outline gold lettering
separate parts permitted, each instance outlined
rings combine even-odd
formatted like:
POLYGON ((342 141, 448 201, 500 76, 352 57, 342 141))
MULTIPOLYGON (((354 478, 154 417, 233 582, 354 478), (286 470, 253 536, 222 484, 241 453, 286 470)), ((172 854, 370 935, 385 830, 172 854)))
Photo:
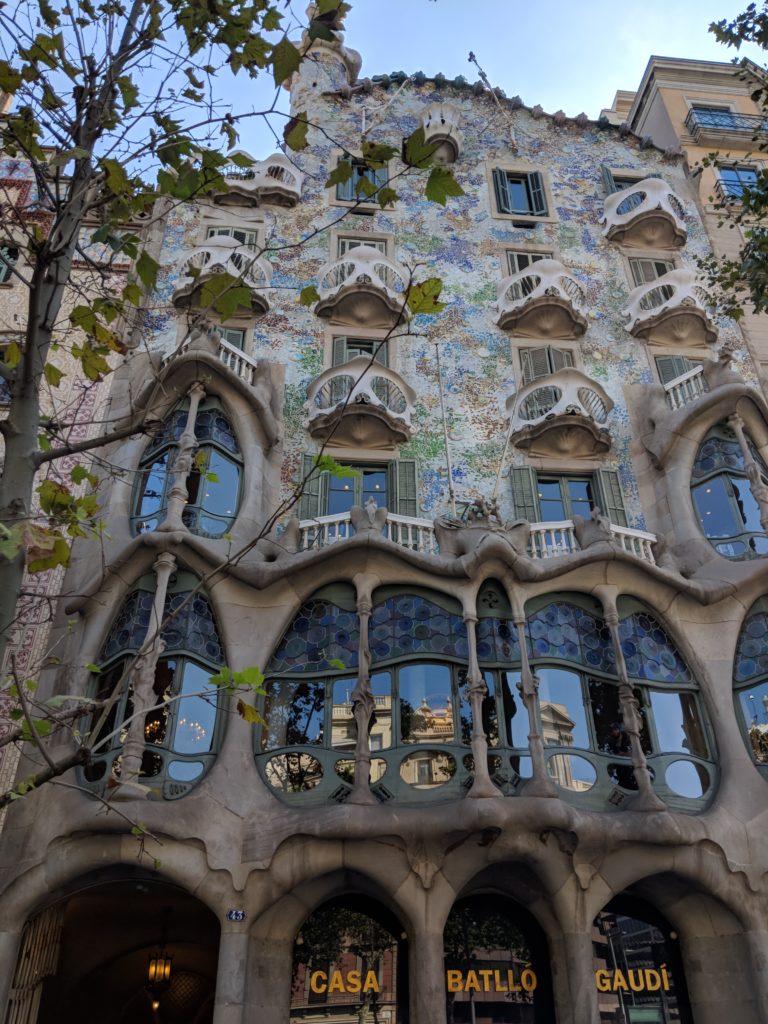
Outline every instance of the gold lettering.
POLYGON ((480 992, 480 985, 477 977, 477 973, 473 970, 467 971, 464 987, 464 991, 471 991, 480 992))
POLYGON ((310 976, 310 988, 315 993, 321 994, 327 992, 327 975, 322 971, 314 971, 310 976))
POLYGON ((501 973, 498 969, 493 972, 494 976, 494 987, 495 991, 501 993, 505 993, 509 991, 506 986, 502 987, 501 973))
POLYGON ((661 986, 661 978, 658 971, 654 969, 645 969, 645 987, 648 992, 654 992, 659 990, 661 986))
POLYGON ((491 991, 490 984, 490 980, 493 974, 493 971, 489 969, 484 969, 477 972, 483 980, 483 991, 487 992, 491 991))
POLYGON ((663 985, 664 991, 669 991, 670 987, 670 983, 668 973, 666 969, 666 964, 662 964, 660 970, 662 978, 663 985))
POLYGON ((535 972, 529 967, 527 967, 521 972, 520 979, 523 989, 527 992, 534 992, 537 986, 537 980, 535 972))
POLYGON ((337 970, 332 972, 328 989, 328 993, 339 992, 344 992, 345 990, 343 979, 340 971, 337 970))
POLYGON ((356 970, 352 970, 348 972, 346 980, 346 991, 349 993, 359 993, 361 990, 361 972, 356 970))
POLYGON ((603 992, 610 992, 611 988, 610 972, 604 969, 600 969, 595 972, 595 980, 598 991, 603 992))
POLYGON ((447 990, 450 992, 458 992, 462 991, 462 972, 459 970, 446 970, 446 980, 447 990))
POLYGON ((624 991, 628 991, 628 985, 623 973, 620 969, 616 969, 614 973, 613 984, 612 990, 615 992, 621 989, 624 991))
POLYGON ((364 993, 371 991, 378 993, 379 989, 378 980, 376 972, 372 970, 368 970, 363 988, 364 993))
POLYGON ((629 969, 627 973, 630 989, 635 992, 640 992, 644 990, 643 970, 636 970, 629 969))
POLYGON ((510 968, 507 973, 508 975, 508 991, 511 993, 522 991, 521 990, 520 986, 515 983, 514 978, 514 973, 510 968))

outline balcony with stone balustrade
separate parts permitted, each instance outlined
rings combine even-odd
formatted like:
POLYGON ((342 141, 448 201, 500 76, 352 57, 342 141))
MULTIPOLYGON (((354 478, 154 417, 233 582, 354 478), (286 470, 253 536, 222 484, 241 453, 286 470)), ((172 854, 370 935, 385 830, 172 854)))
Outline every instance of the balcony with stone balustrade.
POLYGON ((557 259, 543 259, 532 264, 524 270, 503 279, 498 285, 498 326, 518 336, 548 339, 571 339, 583 335, 588 325, 584 314, 585 300, 584 289, 578 281, 557 259))
POLYGON ((178 308, 194 308, 207 309, 220 294, 217 284, 212 284, 219 275, 228 275, 234 279, 232 287, 245 286, 250 292, 250 304, 242 303, 237 311, 261 314, 268 312, 269 304, 266 294, 271 282, 271 266, 251 248, 228 236, 216 236, 191 251, 179 265, 179 275, 172 297, 173 304, 178 308), (211 283, 211 299, 206 298, 206 283, 211 283))
POLYGON ((364 356, 359 356, 342 365, 325 370, 309 387, 305 408, 307 415, 307 428, 313 437, 326 441, 332 434, 334 444, 353 445, 369 448, 388 448, 408 442, 414 433, 411 420, 416 394, 395 371, 364 356))
POLYGON ((296 206, 300 199, 304 175, 283 153, 276 153, 262 161, 253 161, 249 154, 243 151, 235 151, 230 157, 240 156, 252 161, 249 165, 243 166, 233 163, 223 169, 222 174, 227 186, 227 191, 216 191, 211 195, 216 205, 243 205, 260 206, 264 204, 276 205, 290 208, 296 206))
POLYGON ((528 384, 507 400, 506 407, 511 439, 516 447, 527 451, 529 455, 546 457, 589 458, 602 455, 611 449, 611 437, 605 422, 614 404, 600 384, 575 368, 565 368, 528 384))
POLYGON ((699 285, 693 272, 686 269, 676 269, 665 274, 653 281, 640 285, 631 291, 627 307, 622 314, 629 319, 624 328, 634 336, 645 340, 650 344, 671 345, 677 344, 691 346, 713 343, 717 338, 717 331, 710 318, 706 303, 708 297, 705 289, 699 285))
POLYGON ((608 240, 630 247, 650 249, 669 249, 682 247, 687 239, 687 230, 684 223, 685 211, 683 203, 666 182, 660 178, 647 178, 608 196, 605 201, 603 218, 604 234, 608 240))
POLYGON ((362 245, 352 249, 343 256, 324 265, 320 272, 318 292, 320 297, 314 308, 315 314, 333 323, 360 327, 388 329, 407 317, 405 297, 409 282, 407 271, 374 247, 362 245))

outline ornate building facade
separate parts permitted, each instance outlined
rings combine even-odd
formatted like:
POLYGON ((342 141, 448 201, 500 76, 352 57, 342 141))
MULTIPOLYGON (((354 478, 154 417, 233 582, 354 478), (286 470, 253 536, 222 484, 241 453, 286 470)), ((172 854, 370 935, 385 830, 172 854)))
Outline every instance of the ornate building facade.
POLYGON ((725 1013, 742 1024, 764 1022, 768 1003, 768 896, 763 838, 768 764, 768 410, 739 327, 710 310, 694 260, 709 249, 692 182, 678 158, 608 123, 548 114, 465 82, 400 75, 361 80, 357 53, 318 42, 290 85, 293 109, 309 120, 308 148, 246 166, 234 159, 226 192, 169 211, 152 244, 163 269, 141 340, 114 377, 110 415, 122 425, 151 408, 162 428, 115 444, 103 498, 110 527, 100 557, 76 545, 58 628, 65 667, 47 673, 50 691, 115 700, 104 742, 87 765, 11 808, 0 848, 0 984, 9 1022, 124 1022, 488 1024, 719 1024, 725 1013), (375 171, 353 162, 362 129, 371 142, 409 137, 420 125, 464 190, 444 206, 425 200, 422 179, 396 157, 375 171), (224 323, 201 322, 207 286, 223 268, 242 280, 243 302, 224 323), (266 675, 256 721, 210 675, 255 666, 266 675), (412 276, 441 278, 445 311, 410 316, 404 299, 412 276), (344 152, 352 157, 353 178, 325 185, 344 152), (315 460, 322 451, 356 472, 335 476, 315 460), (399 198, 381 210, 374 193, 390 183, 399 198), (310 306, 296 302, 300 289, 316 285, 310 306))

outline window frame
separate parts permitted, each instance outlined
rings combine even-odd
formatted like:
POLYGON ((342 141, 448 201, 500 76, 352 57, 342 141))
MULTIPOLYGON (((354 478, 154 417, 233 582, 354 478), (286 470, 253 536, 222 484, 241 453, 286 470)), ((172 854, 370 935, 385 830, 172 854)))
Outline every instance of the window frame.
POLYGON ((592 490, 592 500, 591 509, 598 505, 603 516, 607 517, 611 523, 620 527, 629 527, 629 521, 624 500, 624 495, 618 470, 608 467, 590 470, 585 468, 582 472, 564 471, 536 468, 532 466, 515 466, 510 470, 514 513, 517 518, 523 518, 532 523, 557 522, 561 520, 545 520, 540 517, 541 510, 538 487, 540 477, 561 480, 589 480, 592 490), (525 511, 534 511, 536 518, 527 518, 525 511))
POLYGON ((717 187, 722 194, 722 200, 726 203, 738 203, 742 201, 744 188, 752 188, 757 185, 760 174, 764 169, 765 165, 755 161, 729 161, 718 164, 715 170, 717 187), (753 183, 743 182, 739 179, 737 183, 738 192, 732 190, 733 183, 726 180, 723 176, 723 171, 735 172, 738 179, 740 171, 747 171, 755 174, 753 183))
POLYGON ((531 227, 541 223, 555 223, 557 219, 549 172, 544 168, 523 161, 509 162, 486 160, 486 175, 489 192, 489 203, 491 215, 494 219, 510 221, 523 227, 531 227), (531 175, 539 174, 546 210, 544 214, 533 214, 529 212, 508 213, 498 210, 495 172, 503 173, 508 176, 515 176, 529 180, 531 175))
POLYGON ((256 226, 238 225, 230 223, 217 224, 207 224, 206 229, 205 244, 215 244, 216 237, 226 237, 235 239, 242 246, 257 253, 261 247, 261 225, 256 226), (253 236, 250 241, 246 238, 242 240, 236 238, 236 233, 241 233, 245 236, 253 236))
MULTIPOLYGON (((382 209, 376 196, 368 197, 363 194, 354 196, 355 174, 347 182, 328 187, 328 201, 330 205, 348 209, 353 208, 353 212, 368 215, 382 209), (347 188, 349 186, 353 193, 353 198, 339 198, 339 191, 347 188)), ((349 153, 339 149, 333 149, 329 158, 329 172, 337 167, 340 161, 351 160, 354 169, 363 163, 362 154, 349 153)), ((393 175, 392 160, 388 160, 385 166, 369 173, 383 179, 377 183, 377 189, 386 187, 393 175)), ((393 209, 392 205, 387 205, 388 210, 393 209)), ((370 176, 366 173, 360 176, 370 176)))
POLYGON ((16 279, 14 271, 19 262, 21 252, 19 246, 9 242, 4 241, 0 243, 0 286, 11 287, 14 285, 16 279))
POLYGON ((559 257, 554 247, 540 246, 542 247, 525 247, 505 248, 504 253, 504 260, 502 265, 503 277, 516 275, 542 259, 558 259, 559 257), (530 257, 528 265, 524 267, 517 266, 519 256, 530 257), (513 270, 513 260, 516 268, 513 270))

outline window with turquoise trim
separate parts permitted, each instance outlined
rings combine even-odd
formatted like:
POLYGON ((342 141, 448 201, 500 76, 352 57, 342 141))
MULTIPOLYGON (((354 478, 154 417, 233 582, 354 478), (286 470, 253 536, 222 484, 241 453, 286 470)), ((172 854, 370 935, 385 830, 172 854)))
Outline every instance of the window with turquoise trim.
MULTIPOLYGON (((158 707, 146 714, 144 732, 146 746, 141 767, 141 782, 149 787, 150 796, 170 798, 183 795, 204 776, 213 763, 219 728, 217 691, 208 681, 224 663, 223 649, 210 603, 202 593, 191 594, 198 580, 184 572, 175 574, 166 599, 164 617, 173 616, 162 632, 165 648, 155 670, 154 693, 158 707)), ((83 772, 86 782, 100 789, 112 773, 119 779, 123 735, 118 726, 132 716, 131 687, 124 680, 138 651, 146 639, 151 623, 155 581, 152 575, 142 578, 123 604, 105 640, 99 661, 100 672, 94 676, 93 695, 99 700, 107 700, 119 685, 122 691, 101 734, 104 738, 115 733, 104 745, 98 747, 92 762, 83 772)))
MULTIPOLYGON (((735 433, 723 423, 710 431, 699 448, 693 468, 691 488, 694 506, 704 533, 718 552, 726 557, 739 560, 768 554, 768 541, 760 521, 760 507, 752 492, 743 454, 735 433)), ((764 486, 768 486, 768 468, 750 440, 750 448, 764 486)))
POLYGON ((734 681, 736 700, 743 728, 753 760, 764 775, 768 776, 768 597, 762 597, 752 607, 742 627, 737 645, 734 669, 734 681))
MULTIPOLYGON (((192 468, 186 480, 188 502, 181 517, 191 532, 205 536, 220 536, 230 528, 237 514, 242 466, 242 456, 234 430, 217 399, 208 397, 200 404, 195 423, 195 434, 198 444, 192 468)), ((139 464, 133 509, 132 526, 134 533, 150 532, 162 523, 166 515, 169 491, 172 485, 172 471, 179 440, 186 426, 188 405, 184 403, 168 416, 159 432, 147 448, 139 464)))

